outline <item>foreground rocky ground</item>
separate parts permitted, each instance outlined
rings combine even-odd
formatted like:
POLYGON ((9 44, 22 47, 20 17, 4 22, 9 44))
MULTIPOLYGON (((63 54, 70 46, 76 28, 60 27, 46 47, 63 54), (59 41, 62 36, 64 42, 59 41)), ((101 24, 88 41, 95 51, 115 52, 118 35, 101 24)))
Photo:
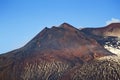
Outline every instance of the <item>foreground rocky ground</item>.
POLYGON ((65 74, 65 76, 60 80, 120 80, 120 52, 119 54, 117 53, 116 55, 101 57, 103 58, 99 58, 89 62, 90 63, 86 63, 83 65, 77 66, 75 67, 65 74))

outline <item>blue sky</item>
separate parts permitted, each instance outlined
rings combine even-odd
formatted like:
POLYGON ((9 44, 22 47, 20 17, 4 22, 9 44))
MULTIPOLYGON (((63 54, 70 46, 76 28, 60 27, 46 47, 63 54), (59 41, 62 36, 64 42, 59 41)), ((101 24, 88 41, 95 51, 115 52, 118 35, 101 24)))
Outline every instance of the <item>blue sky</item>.
POLYGON ((63 23, 64 22, 66 22, 78 28, 83 27, 98 27, 105 26, 107 21, 115 20, 119 21, 120 17, 120 0, 0 0, 0 53, 4 53, 20 47, 24 45, 29 41, 38 33, 45 27, 50 27, 54 25, 57 26, 63 23))

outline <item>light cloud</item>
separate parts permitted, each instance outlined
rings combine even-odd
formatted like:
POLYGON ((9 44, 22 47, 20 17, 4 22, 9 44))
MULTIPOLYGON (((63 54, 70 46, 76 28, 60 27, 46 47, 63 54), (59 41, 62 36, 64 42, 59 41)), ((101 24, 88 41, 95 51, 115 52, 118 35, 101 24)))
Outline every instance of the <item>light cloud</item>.
POLYGON ((120 19, 112 18, 111 19, 111 20, 106 21, 106 25, 108 25, 112 23, 120 23, 120 19))

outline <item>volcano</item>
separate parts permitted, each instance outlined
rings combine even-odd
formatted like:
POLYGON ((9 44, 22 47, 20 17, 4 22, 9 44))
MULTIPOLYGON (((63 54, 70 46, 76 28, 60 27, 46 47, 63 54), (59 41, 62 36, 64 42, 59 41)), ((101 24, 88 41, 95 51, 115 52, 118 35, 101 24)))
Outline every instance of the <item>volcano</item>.
MULTIPOLYGON (((114 27, 113 29, 114 24, 112 24, 104 28, 96 29, 84 29, 80 30, 67 23, 64 23, 59 26, 58 27, 54 26, 50 28, 45 28, 39 33, 30 41, 24 46, 18 49, 11 51, 7 53, 3 54, 0 55, 0 80, 62 80, 67 80, 67 75, 71 76, 71 79, 68 80, 71 80, 74 78, 71 75, 72 71, 74 73, 77 69, 81 70, 81 67, 85 66, 86 67, 84 64, 89 64, 91 66, 92 63, 97 63, 97 61, 94 61, 97 59, 108 56, 115 56, 115 54, 111 52, 104 48, 100 40, 95 37, 98 36, 104 35, 106 36, 110 35, 111 36, 115 35, 119 36, 119 31, 117 27, 114 31, 114 27), (104 33, 102 32, 107 31, 104 33), (110 30, 108 29, 109 27, 110 29, 110 30), (112 34, 111 32, 112 30, 112 34)), ((94 80, 91 78, 87 79, 87 78, 83 80, 94 80)), ((78 72, 78 76, 80 73, 81 72, 78 72)), ((120 24, 116 24, 118 26, 120 24)), ((80 80, 78 79, 76 78, 76 80, 80 80)), ((86 66, 89 67, 88 65, 86 66)), ((84 67, 83 70, 85 69, 84 67)))

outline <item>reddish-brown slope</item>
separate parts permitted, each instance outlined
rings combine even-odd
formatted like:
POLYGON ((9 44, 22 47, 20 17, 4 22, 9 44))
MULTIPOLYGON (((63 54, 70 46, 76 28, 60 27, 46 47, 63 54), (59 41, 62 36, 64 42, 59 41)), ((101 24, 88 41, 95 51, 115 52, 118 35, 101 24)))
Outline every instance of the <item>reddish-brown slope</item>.
POLYGON ((112 23, 104 27, 96 28, 85 28, 80 31, 82 31, 86 33, 87 34, 95 35, 100 36, 113 36, 120 37, 120 23, 112 23))
POLYGON ((12 51, 5 54, 0 55, 0 80, 56 80, 63 76, 65 72, 72 68, 74 66, 78 64, 80 65, 90 61, 96 58, 98 58, 104 56, 110 55, 113 54, 109 52, 99 45, 96 41, 96 40, 86 37, 86 35, 77 29, 70 25, 66 23, 64 23, 58 27, 46 28, 42 31, 27 44, 23 47, 17 50, 12 51))

